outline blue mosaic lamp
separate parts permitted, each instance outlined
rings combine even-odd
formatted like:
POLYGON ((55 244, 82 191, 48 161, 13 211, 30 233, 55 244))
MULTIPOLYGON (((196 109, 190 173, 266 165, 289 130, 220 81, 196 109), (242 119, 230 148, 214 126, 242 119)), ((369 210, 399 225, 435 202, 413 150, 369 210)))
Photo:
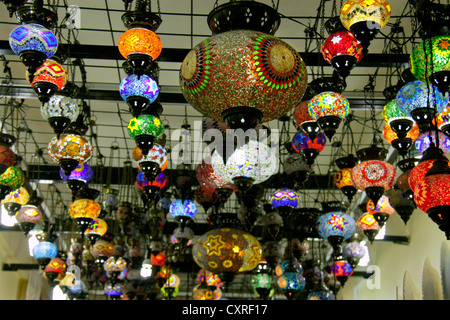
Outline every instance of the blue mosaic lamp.
POLYGON ((318 218, 316 227, 320 237, 327 239, 333 248, 335 252, 341 251, 339 247, 343 241, 348 239, 352 237, 356 230, 356 223, 354 219, 349 215, 343 212, 336 211, 334 212, 329 212, 322 215, 318 218))
POLYGON ((58 252, 57 246, 52 243, 53 242, 45 241, 41 241, 33 248, 32 253, 33 257, 37 260, 43 270, 46 266, 51 260, 51 259, 55 258, 58 252))
POLYGON ((437 146, 442 150, 444 154, 450 153, 450 137, 445 134, 439 130, 438 133, 438 139, 436 137, 436 131, 432 130, 433 131, 429 131, 420 133, 415 142, 415 147, 418 152, 422 154, 429 148, 432 143, 437 146), (439 145, 437 144, 437 139, 439 143, 439 145))
POLYGON ((182 226, 187 224, 187 222, 194 218, 196 216, 197 212, 198 211, 197 206, 194 201, 187 199, 183 201, 181 199, 177 199, 171 203, 169 211, 172 217, 179 221, 182 226))
POLYGON ((365 256, 366 252, 365 248, 358 242, 350 242, 346 244, 345 244, 342 249, 342 256, 349 262, 351 267, 354 269, 362 258, 365 256))
POLYGON ((304 289, 306 285, 306 281, 302 274, 298 272, 293 271, 285 272, 285 273, 279 277, 277 283, 280 289, 282 289, 284 294, 287 298, 287 299, 292 300, 296 298, 299 292, 300 292, 304 289))
POLYGON ((126 101, 130 108, 130 112, 136 117, 145 109, 156 100, 159 94, 159 88, 157 82, 149 76, 144 74, 139 76, 135 74, 130 74, 124 79, 122 81, 120 85, 120 94, 123 100, 126 101))
POLYGON ((429 85, 423 81, 418 80, 407 83, 399 90, 396 97, 396 103, 401 112, 412 117, 419 127, 421 132, 429 131, 432 121, 436 115, 442 112, 447 106, 449 102, 449 93, 444 94, 440 93, 437 87, 429 85))
POLYGON ((43 65, 46 60, 54 55, 58 47, 58 41, 52 31, 40 24, 34 23, 29 23, 27 24, 23 24, 14 29, 10 34, 9 41, 10 46, 14 53, 19 56, 22 61, 28 68, 29 76, 33 76, 37 68, 43 65))
POLYGON ((293 209, 297 207, 299 202, 299 194, 295 190, 288 188, 281 188, 276 190, 273 194, 270 195, 269 202, 273 208, 277 210, 279 214, 283 217, 289 215, 293 209))

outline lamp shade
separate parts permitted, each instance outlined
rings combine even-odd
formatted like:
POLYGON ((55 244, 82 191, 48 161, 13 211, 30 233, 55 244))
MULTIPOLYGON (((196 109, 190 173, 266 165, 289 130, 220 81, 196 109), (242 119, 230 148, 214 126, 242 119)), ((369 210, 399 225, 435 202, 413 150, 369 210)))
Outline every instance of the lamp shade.
POLYGON ((1 202, 1 204, 11 203, 15 203, 20 205, 21 206, 27 204, 30 198, 29 191, 28 193, 27 189, 22 186, 17 189, 10 192, 1 202))
POLYGON ((137 164, 138 170, 142 171, 146 174, 149 179, 156 177, 156 175, 165 170, 168 164, 168 155, 164 147, 156 143, 154 143, 152 147, 145 155, 137 145, 133 150, 132 155, 137 164))
POLYGON ((347 30, 351 30, 351 27, 358 23, 366 23, 374 29, 380 30, 388 23, 391 13, 391 8, 387 0, 348 0, 342 5, 340 15, 341 21, 343 25, 347 30))
POLYGON ((61 178, 64 182, 66 182, 70 180, 77 180, 81 181, 85 183, 89 183, 92 179, 94 174, 93 171, 92 167, 86 163, 79 163, 77 167, 72 171, 71 172, 69 176, 66 176, 63 169, 60 169, 59 173, 61 178))
POLYGON ((234 228, 219 228, 207 232, 198 238, 193 247, 192 254, 195 262, 202 268, 216 274, 223 272, 237 273, 241 273, 253 270, 259 263, 262 256, 262 250, 259 241, 252 235, 242 230, 234 228))
POLYGON ((138 115, 146 108, 152 103, 156 100, 159 94, 159 88, 157 82, 149 76, 144 74, 142 75, 131 74, 124 78, 121 82, 119 91, 121 96, 123 100, 127 102, 134 116, 138 115))
POLYGON ((146 179, 144 174, 143 172, 139 172, 136 177, 136 180, 135 185, 139 188, 137 189, 142 189, 146 187, 157 187, 161 190, 165 189, 166 188, 168 184, 168 180, 167 175, 163 172, 160 173, 154 180, 150 180, 146 179))
POLYGON ((137 145, 141 150, 144 155, 148 154, 149 150, 153 147, 154 142, 159 139, 163 135, 164 131, 164 126, 160 119, 154 115, 146 114, 141 114, 129 120, 128 127, 127 127, 129 136, 134 139, 137 145))
MULTIPOLYGON (((388 143, 391 144, 396 140, 400 138, 398 136, 397 134, 388 123, 383 128, 383 136, 388 143)), ((419 127, 418 125, 414 125, 411 130, 409 130, 406 136, 406 138, 411 139, 411 141, 417 141, 415 140, 419 137, 420 131, 419 127)))
POLYGON ((351 180, 351 174, 352 168, 343 168, 336 172, 334 176, 334 182, 337 188, 341 189, 345 187, 352 186, 353 186, 353 184, 351 180))
POLYGON ((450 42, 450 35, 439 35, 426 39, 414 47, 410 55, 409 63, 411 72, 418 80, 424 81, 434 73, 450 71, 450 50, 449 46, 450 42))
POLYGON ((310 137, 303 131, 298 131, 294 136, 292 140, 292 147, 293 147, 295 151, 300 152, 303 150, 312 149, 316 150, 320 152, 325 148, 326 144, 326 138, 324 134, 320 132, 319 132, 314 140, 310 139, 310 137))
POLYGON ((394 99, 386 103, 386 104, 383 108, 382 114, 383 116, 383 120, 384 120, 386 124, 391 125, 391 122, 397 119, 409 119, 413 121, 412 117, 411 117, 407 115, 398 107, 397 101, 398 100, 394 99))
POLYGON ((88 226, 84 232, 84 235, 88 238, 91 243, 92 244, 93 244, 99 239, 106 234, 107 230, 108 230, 108 226, 105 220, 99 218, 95 218, 90 222, 88 226))
POLYGON ((9 43, 11 48, 15 54, 20 56, 22 54, 31 51, 36 51, 42 53, 45 58, 51 58, 56 51, 58 46, 57 38, 55 36, 50 30, 39 24, 33 23, 28 24, 23 24, 14 29, 10 34, 9 39, 9 43))
POLYGON ((68 133, 70 134, 61 134, 60 138, 54 137, 52 138, 47 147, 48 154, 55 162, 59 162, 63 159, 71 159, 75 160, 79 162, 84 162, 90 159, 92 155, 92 146, 86 138, 80 135, 76 134, 68 133))
POLYGON ((423 161, 422 161, 417 164, 410 172, 408 176, 408 182, 411 189, 414 192, 417 185, 422 181, 426 174, 431 168, 435 160, 436 159, 431 159, 423 161))
POLYGON ((222 156, 215 150, 211 158, 211 162, 214 170, 221 178, 229 182, 234 183, 239 190, 238 184, 242 178, 248 181, 252 184, 257 184, 267 180, 278 170, 278 161, 277 157, 271 149, 265 144, 255 140, 250 140, 248 143, 235 149, 235 150, 229 157, 225 163, 222 156))
POLYGON ((183 201, 181 199, 177 199, 171 203, 169 211, 172 217, 177 218, 177 217, 181 217, 194 218, 196 215, 198 211, 197 207, 194 201, 187 199, 183 201))
POLYGON ((254 127, 261 122, 266 122, 278 118, 294 108, 306 91, 307 81, 307 73, 306 66, 298 52, 285 42, 274 36, 257 31, 249 30, 233 30, 216 34, 195 46, 186 56, 182 63, 180 71, 180 84, 186 100, 198 111, 204 115, 220 122, 225 122, 231 128, 243 128, 243 120, 250 127, 254 127))
POLYGON ((84 232, 94 218, 95 219, 100 215, 101 211, 101 207, 96 201, 89 199, 77 199, 70 205, 69 212, 71 216, 78 225, 82 232, 84 232))
POLYGON ((120 36, 118 45, 119 51, 126 60, 130 54, 141 54, 148 55, 152 60, 156 60, 159 56, 162 50, 162 43, 158 35, 154 32, 148 29, 144 28, 130 28, 120 36))
POLYGON ((363 56, 361 43, 358 41, 352 33, 346 30, 342 30, 331 34, 331 35, 326 38, 322 46, 322 54, 325 60, 332 65, 332 67, 345 77, 349 74, 350 70, 358 63, 362 60, 363 56))
POLYGON ((58 280, 62 280, 64 278, 67 266, 65 262, 61 259, 57 257, 54 258, 50 260, 50 261, 45 267, 43 271, 46 278, 51 282, 56 279, 58 280))
POLYGON ((317 230, 321 238, 327 239, 331 236, 336 236, 341 237, 345 239, 352 237, 356 230, 356 223, 354 219, 349 215, 343 212, 330 212, 322 215, 318 218, 316 226, 317 230))
POLYGON ((32 77, 30 84, 34 87, 39 85, 40 83, 45 82, 55 85, 55 89, 53 92, 61 90, 66 84, 68 80, 68 75, 67 71, 63 65, 57 61, 52 59, 47 59, 42 66, 38 68, 32 77))
POLYGON ((343 260, 337 260, 331 265, 330 270, 332 274, 336 277, 347 277, 352 275, 353 273, 353 269, 348 261, 341 259, 343 260))
POLYGON ((47 241, 41 241, 33 247, 32 253, 33 257, 37 260, 41 267, 41 268, 45 268, 45 267, 51 260, 51 259, 55 258, 58 252, 58 247, 57 249, 56 245, 51 242, 47 241))
POLYGON ((306 285, 306 281, 302 274, 295 272, 286 272, 278 278, 277 283, 280 289, 287 291, 290 290, 298 291, 302 291, 305 287, 306 285))
POLYGON ((433 117, 443 111, 447 106, 449 102, 449 95, 447 92, 444 96, 436 87, 419 80, 416 80, 408 83, 401 87, 396 96, 396 102, 399 109, 406 115, 412 117, 419 125, 430 125, 433 117))
POLYGON ((375 213, 379 212, 383 212, 387 213, 391 216, 395 211, 395 210, 391 205, 388 196, 382 196, 379 200, 375 206, 374 203, 371 199, 367 202, 366 207, 367 212, 374 214, 375 213))
POLYGON ((104 257, 104 261, 102 261, 102 265, 107 259, 115 254, 115 249, 114 245, 110 242, 105 240, 100 239, 95 242, 95 244, 90 247, 90 253, 94 259, 101 257, 104 257))
POLYGON ((25 234, 27 234, 33 229, 35 225, 39 223, 43 219, 43 215, 42 213, 36 206, 32 205, 23 205, 16 214, 16 219, 20 226, 23 232, 24 230, 25 234))
POLYGON ((287 188, 282 188, 275 190, 275 192, 270 195, 269 198, 269 202, 273 208, 283 207, 286 206, 290 207, 295 208, 298 206, 299 200, 299 195, 295 190, 287 188))
POLYGON ((438 146, 436 136, 436 130, 429 131, 420 133, 415 141, 415 147, 417 151, 421 154, 430 147, 431 143, 433 143, 437 146, 442 150, 444 154, 450 153, 450 137, 445 134, 439 130, 437 135, 439 144, 438 146))

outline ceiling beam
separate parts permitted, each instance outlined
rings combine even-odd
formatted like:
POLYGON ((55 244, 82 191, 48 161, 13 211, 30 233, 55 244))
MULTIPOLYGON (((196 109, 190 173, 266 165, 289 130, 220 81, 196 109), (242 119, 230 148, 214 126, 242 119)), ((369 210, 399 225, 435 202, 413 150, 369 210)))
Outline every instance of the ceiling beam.
MULTIPOLYGON (((69 58, 115 60, 124 60, 119 51, 117 46, 89 45, 62 44, 61 46, 64 46, 69 58)), ((368 53, 361 62, 356 65, 356 67, 372 67, 376 68, 381 67, 395 67, 409 62, 409 54, 396 54, 374 53, 368 53)), ((170 62, 181 63, 184 59, 190 50, 191 49, 165 48, 163 47, 162 51, 157 60, 163 62, 170 62)), ((308 66, 330 66, 323 58, 322 54, 318 52, 299 52, 302 58, 308 66)), ((7 40, 0 40, 0 54, 5 55, 14 55, 7 40)))

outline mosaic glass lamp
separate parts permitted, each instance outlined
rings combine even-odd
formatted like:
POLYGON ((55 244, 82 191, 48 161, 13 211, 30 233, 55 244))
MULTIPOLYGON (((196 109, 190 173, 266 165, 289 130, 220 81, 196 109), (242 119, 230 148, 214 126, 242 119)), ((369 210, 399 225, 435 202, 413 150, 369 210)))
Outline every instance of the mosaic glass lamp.
POLYGON ((355 241, 345 244, 342 248, 342 255, 347 261, 353 269, 357 266, 360 260, 366 255, 366 251, 364 247, 359 242, 355 241))
POLYGON ((298 128, 302 130, 307 133, 311 140, 315 140, 316 136, 320 131, 320 127, 316 120, 309 114, 308 105, 310 100, 306 100, 299 103, 295 108, 293 112, 293 119, 298 128))
POLYGON ((50 285, 56 280, 61 280, 64 278, 67 267, 66 263, 60 258, 56 257, 50 260, 50 261, 45 267, 43 271, 44 273, 44 277, 48 280, 50 285))
POLYGON ((207 157, 201 161, 203 163, 198 164, 196 170, 196 178, 200 185, 207 189, 212 189, 212 191, 220 200, 224 202, 229 199, 231 195, 236 188, 233 183, 228 182, 223 179, 215 172, 213 167, 211 163, 211 157, 207 157))
MULTIPOLYGON (((202 268, 215 274, 226 273, 230 273, 234 274, 247 272, 253 270, 260 262, 262 255, 262 250, 259 241, 252 235, 242 230, 235 228, 220 228, 211 230, 200 236, 194 244, 192 252, 194 261, 202 268)), ((222 281, 227 281, 222 278, 222 281)))
POLYGON ((245 130, 280 117, 296 107, 306 90, 307 84, 307 72, 306 65, 297 51, 288 44, 275 36, 255 30, 238 29, 217 33, 196 45, 186 56, 181 64, 180 75, 180 84, 183 94, 188 102, 198 111, 205 116, 217 121, 226 123, 232 129, 241 128, 245 130))
POLYGON ((368 240, 372 243, 382 227, 379 225, 373 214, 366 212, 359 217, 356 224, 359 230, 360 229, 367 236, 368 240))
POLYGON ((383 195, 378 201, 376 205, 373 204, 375 203, 371 200, 368 201, 366 207, 367 212, 371 213, 377 221, 380 226, 383 227, 389 218, 395 211, 395 210, 391 205, 389 199, 390 198, 385 195, 383 195))
POLYGON ((99 218, 95 218, 90 221, 85 231, 84 230, 84 234, 89 241, 91 245, 94 245, 96 241, 106 234, 108 227, 107 222, 104 220, 99 218))
POLYGON ((141 114, 136 117, 132 118, 129 122, 127 127, 129 136, 135 140, 136 144, 141 150, 143 155, 147 155, 153 146, 156 141, 163 135, 164 131, 164 125, 159 118, 153 115, 147 114, 141 114))
POLYGON ((450 114, 449 116, 450 111, 450 107, 447 106, 442 112, 437 115, 436 120, 436 124, 439 130, 440 130, 446 134, 448 136, 450 136, 450 114))
POLYGON ((10 34, 9 41, 10 46, 14 53, 19 56, 22 61, 27 68, 30 75, 33 75, 37 68, 43 65, 46 60, 50 58, 56 53, 58 46, 58 42, 56 37, 48 28, 36 23, 30 23, 26 24, 23 24, 14 29, 10 34))
POLYGON ((70 176, 71 172, 77 168, 79 164, 87 161, 91 158, 93 149, 92 146, 86 138, 77 134, 70 133, 66 134, 61 134, 59 138, 57 137, 52 138, 47 147, 48 154, 54 161, 59 163, 66 176, 70 176))
POLYGON ((16 214, 16 219, 21 229, 25 234, 26 236, 43 218, 43 214, 36 206, 28 204, 21 206, 21 207, 16 214))
POLYGON ((68 177, 62 168, 59 171, 61 179, 68 185, 69 189, 73 191, 73 196, 75 196, 77 192, 92 180, 94 173, 92 167, 86 163, 82 162, 81 161, 75 169, 71 171, 68 177))
POLYGON ((416 140, 420 133, 419 125, 415 125, 410 129, 405 138, 401 139, 398 136, 396 132, 394 132, 389 124, 385 124, 383 128, 383 136, 386 141, 394 147, 401 156, 405 156, 408 152, 416 140))
POLYGON ((76 121, 79 115, 80 111, 77 101, 69 96, 57 93, 49 98, 48 102, 43 103, 40 108, 42 118, 47 121, 53 129, 55 134, 59 135, 63 133, 65 129, 69 128, 70 123, 76 121))
POLYGON ((334 179, 335 186, 339 189, 346 195, 349 200, 350 201, 351 201, 356 193, 357 189, 354 186, 351 180, 351 176, 352 168, 343 168, 338 171, 335 174, 333 179, 334 179))
POLYGON ((356 230, 356 223, 353 217, 343 212, 335 211, 337 212, 329 212, 322 215, 318 218, 316 226, 318 232, 320 237, 327 240, 332 246, 334 251, 337 252, 339 248, 343 241, 352 237, 356 230))
POLYGON ((307 165, 313 165, 315 160, 322 150, 325 148, 327 139, 325 135, 321 132, 317 133, 316 137, 313 141, 306 132, 298 131, 294 136, 292 140, 292 148, 297 152, 301 152, 305 156, 307 165))
POLYGON ((276 156, 273 151, 265 144, 255 140, 250 140, 248 143, 235 149, 233 153, 230 155, 225 164, 222 156, 215 150, 211 158, 211 161, 214 171, 224 180, 234 184, 239 191, 244 193, 250 189, 252 185, 260 183, 267 180, 278 170, 278 161, 276 156))
POLYGON ((22 186, 17 189, 13 191, 12 191, 0 202, 8 212, 10 216, 14 216, 21 207, 22 206, 27 204, 30 198, 30 196, 28 190, 24 187, 22 186))
POLYGON ((450 71, 450 35, 438 35, 424 40, 424 41, 416 45, 411 52, 409 61, 411 73, 419 80, 424 81, 429 80, 433 85, 437 87, 442 94, 444 94, 449 91, 450 71))
POLYGON ((147 28, 137 27, 133 27, 124 32, 119 39, 118 47, 121 54, 128 62, 133 69, 133 73, 137 75, 142 75, 149 66, 151 62, 157 59, 161 53, 162 49, 162 42, 158 35, 153 31, 147 28))
POLYGON ((310 175, 314 169, 314 164, 312 165, 307 164, 307 162, 305 158, 302 154, 298 153, 292 153, 285 158, 283 162, 283 169, 285 173, 289 176, 293 178, 297 185, 301 185, 308 180, 310 175))
POLYGON ((70 204, 69 212, 74 221, 79 228, 83 233, 88 227, 90 223, 100 215, 101 211, 101 206, 95 201, 91 199, 78 199, 70 204))
POLYGON ((286 188, 281 188, 274 191, 269 197, 269 202, 272 208, 276 209, 279 214, 283 217, 286 217, 292 213, 293 209, 297 207, 299 203, 299 194, 294 189, 286 188))
POLYGON ((115 246, 111 242, 101 239, 100 239, 96 241, 94 245, 90 246, 89 251, 94 260, 94 261, 98 266, 99 268, 103 268, 104 263, 105 263, 108 258, 113 256, 116 252, 115 250, 115 246))
POLYGON ((288 300, 292 300, 296 298, 299 292, 303 291, 306 285, 306 281, 304 277, 301 273, 295 272, 285 272, 278 278, 277 283, 279 288, 281 289, 288 300))
POLYGON ((329 140, 331 140, 343 119, 345 119, 349 113, 350 107, 348 100, 341 94, 335 92, 327 91, 316 95, 308 102, 308 110, 311 117, 315 119, 329 140))
POLYGON ((40 241, 37 245, 33 247, 32 253, 33 257, 37 260, 42 270, 44 269, 51 260, 51 259, 55 258, 58 252, 58 247, 57 249, 56 245, 51 242, 47 241, 40 241))
POLYGON ((325 60, 345 79, 350 74, 350 70, 358 63, 362 60, 363 56, 362 51, 362 46, 352 33, 346 30, 337 31, 326 38, 322 46, 322 54, 325 60))
POLYGON ((194 201, 187 199, 183 201, 181 199, 177 199, 171 203, 169 211, 170 215, 178 221, 181 225, 181 226, 185 226, 188 222, 189 221, 195 217, 198 211, 197 205, 196 205, 194 201))
POLYGON ((390 126, 392 130, 396 133, 399 139, 404 139, 415 124, 414 119, 410 116, 407 115, 401 111, 397 104, 396 99, 389 101, 384 107, 382 112, 383 118, 386 124, 390 126))
POLYGON ((23 171, 19 168, 15 166, 11 166, 2 174, 0 176, 0 199, 3 200, 11 192, 21 187, 25 182, 25 175, 23 171))
POLYGON ((151 180, 155 179, 157 175, 164 171, 168 164, 168 155, 164 147, 156 143, 154 143, 152 147, 145 156, 142 151, 137 145, 133 150, 132 155, 137 164, 138 170, 144 173, 146 179, 151 180))
POLYGON ((126 78, 122 80, 119 91, 122 98, 129 106, 130 110, 134 117, 138 116, 145 109, 152 103, 156 100, 159 94, 159 88, 157 82, 149 76, 145 74, 139 76, 135 74, 129 74, 126 78))
POLYGON ((340 16, 343 26, 348 30, 352 32, 361 43, 363 48, 363 54, 366 55, 370 43, 382 28, 384 28, 388 22, 391 14, 391 8, 387 0, 348 0, 341 6, 340 16))
POLYGON ((163 172, 159 174, 152 180, 148 180, 145 176, 143 172, 139 172, 136 177, 135 185, 138 191, 142 191, 142 200, 148 205, 153 205, 159 202, 163 190, 167 189, 169 185, 168 176, 163 172))
POLYGON ((405 114, 413 118, 415 122, 419 125, 421 132, 428 131, 435 116, 443 111, 447 106, 449 102, 449 95, 447 92, 444 96, 435 86, 428 85, 423 81, 417 80, 405 84, 398 92, 396 98, 396 102, 399 109, 405 114))
POLYGON ((16 142, 16 138, 12 135, 4 133, 0 133, 0 174, 4 173, 8 167, 9 167, 15 164, 16 160, 16 155, 12 149, 11 150, 12 145, 16 142))
POLYGON ((37 95, 40 102, 45 103, 49 101, 50 97, 54 95, 58 91, 62 89, 66 84, 68 80, 68 74, 65 68, 61 63, 56 60, 52 59, 48 59, 35 71, 34 75, 27 74, 27 78, 31 79, 29 82, 34 91, 37 95))
POLYGON ((439 130, 437 135, 435 130, 429 131, 420 133, 415 141, 415 147, 418 152, 422 155, 430 146, 432 142, 437 146, 437 142, 436 135, 439 143, 439 147, 445 155, 450 152, 450 137, 445 134, 439 130))

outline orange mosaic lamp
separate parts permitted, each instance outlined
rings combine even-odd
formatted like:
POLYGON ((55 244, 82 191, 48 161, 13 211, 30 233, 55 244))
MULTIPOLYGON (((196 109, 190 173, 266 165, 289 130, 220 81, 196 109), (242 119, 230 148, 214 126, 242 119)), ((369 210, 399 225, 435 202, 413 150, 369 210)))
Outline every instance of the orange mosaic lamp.
POLYGON ((74 220, 77 225, 81 230, 84 233, 92 221, 100 215, 101 211, 101 206, 95 201, 91 199, 77 199, 70 205, 69 212, 71 216, 74 220))
POLYGON ((407 133, 405 138, 401 139, 398 137, 397 133, 393 130, 389 124, 385 124, 383 131, 383 136, 385 140, 395 148, 400 155, 405 156, 410 149, 414 142, 418 137, 420 133, 419 125, 414 124, 411 129, 407 133))
POLYGON ((28 75, 27 71, 27 78, 34 91, 37 95, 39 100, 43 103, 49 102, 50 97, 54 95, 58 91, 62 89, 66 84, 68 80, 68 74, 66 70, 63 65, 55 60, 51 59, 47 59, 42 66, 37 69, 33 76, 28 75))

